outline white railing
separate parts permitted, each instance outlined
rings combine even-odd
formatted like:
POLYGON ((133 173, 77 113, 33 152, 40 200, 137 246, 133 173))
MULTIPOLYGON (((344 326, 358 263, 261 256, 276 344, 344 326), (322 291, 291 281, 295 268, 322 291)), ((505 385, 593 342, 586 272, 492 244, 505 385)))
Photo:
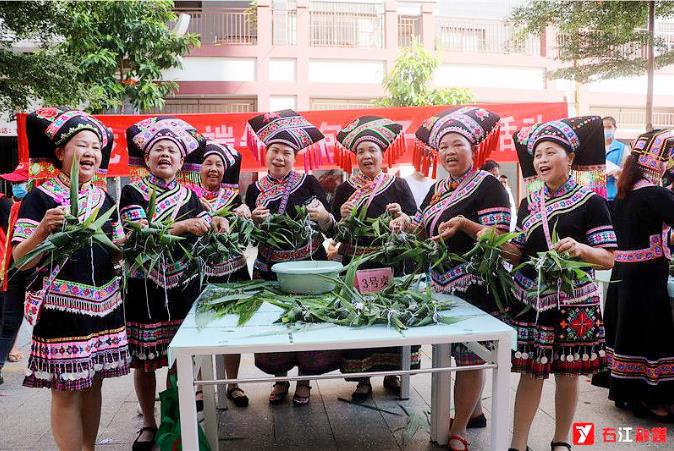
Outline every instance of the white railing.
POLYGON ((420 16, 398 16, 398 44, 400 48, 411 46, 413 39, 421 39, 421 32, 422 22, 420 16))
POLYGON ((176 97, 166 99, 165 104, 163 109, 155 109, 145 112, 149 114, 159 113, 170 114, 201 113, 231 113, 256 112, 256 101, 253 99, 249 100, 245 99, 204 98, 194 98, 176 97))
MULTIPOLYGON (((646 120, 646 113, 644 109, 626 108, 591 108, 591 113, 603 116, 612 116, 616 119, 619 128, 641 129, 645 126, 646 120)), ((674 111, 656 111, 653 112, 653 126, 656 128, 667 128, 674 127, 674 111)))
POLYGON ((464 19, 445 17, 437 17, 436 22, 436 49, 441 50, 459 52, 498 53, 514 53, 530 55, 540 55, 540 38, 532 36, 522 39, 517 38, 514 29, 504 21, 496 20, 464 19))
POLYGON ((272 14, 273 16, 272 28, 273 38, 273 45, 286 46, 293 46, 297 45, 297 10, 284 10, 274 9, 272 14))
POLYGON ((320 47, 378 48, 383 48, 384 36, 384 14, 372 13, 359 13, 335 11, 328 11, 310 10, 310 39, 311 46, 320 47))
POLYGON ((311 110, 346 110, 363 109, 374 108, 377 106, 370 101, 363 99, 364 100, 320 99, 312 99, 311 104, 311 110))
POLYGON ((191 19, 188 28, 188 32, 200 35, 202 45, 222 45, 226 44, 245 45, 255 45, 257 41, 256 13, 248 10, 238 9, 214 9, 177 9, 175 13, 184 13, 190 15, 191 19))

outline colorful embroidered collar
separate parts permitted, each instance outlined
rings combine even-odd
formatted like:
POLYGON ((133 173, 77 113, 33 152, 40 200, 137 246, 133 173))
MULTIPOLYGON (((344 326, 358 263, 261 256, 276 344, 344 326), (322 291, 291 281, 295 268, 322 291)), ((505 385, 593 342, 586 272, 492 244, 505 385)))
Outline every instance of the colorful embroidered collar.
POLYGON ((546 198, 552 198, 559 197, 569 192, 575 188, 577 184, 573 177, 569 177, 554 193, 550 191, 549 187, 544 183, 544 192, 546 198))
POLYGON ((164 180, 157 177, 151 174, 149 174, 145 179, 149 186, 158 188, 163 191, 164 190, 171 190, 175 188, 178 183, 179 182, 175 179, 169 182, 165 182, 164 180))

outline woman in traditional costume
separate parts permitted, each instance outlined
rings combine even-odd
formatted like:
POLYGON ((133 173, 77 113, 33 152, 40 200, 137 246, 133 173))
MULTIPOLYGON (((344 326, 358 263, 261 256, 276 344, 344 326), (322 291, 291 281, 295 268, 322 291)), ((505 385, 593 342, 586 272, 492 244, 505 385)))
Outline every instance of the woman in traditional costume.
MULTIPOLYGON (((262 114, 247 121, 251 129, 248 145, 258 147, 263 153, 269 174, 249 187, 244 201, 252 211, 252 219, 259 224, 271 214, 286 214, 296 219, 295 206, 306 206, 310 218, 317 223, 321 231, 329 231, 334 225, 334 217, 324 208, 327 204, 325 194, 317 179, 312 175, 296 172, 294 168, 297 154, 323 139, 322 133, 302 116, 291 110, 284 110, 279 112, 262 114)), ((272 353, 255 354, 255 365, 266 373, 284 377, 290 369, 297 365, 301 375, 317 375, 339 368, 341 355, 339 351, 272 353)), ((258 254, 254 268, 254 278, 275 280, 275 274, 270 270, 273 264, 286 261, 312 260, 326 260, 322 234, 317 232, 313 241, 297 249, 275 249, 263 244, 258 245, 258 254)), ((292 402, 298 407, 309 403, 311 386, 308 381, 298 381, 292 402)), ((288 393, 290 382, 275 383, 268 400, 273 404, 282 403, 288 393)))
MULTIPOLYGON (((333 215, 337 221, 366 209, 366 218, 377 218, 387 213, 396 218, 403 212, 411 217, 417 211, 413 195, 405 180, 388 174, 382 171, 384 153, 392 146, 400 146, 404 141, 401 125, 383 117, 373 116, 364 116, 354 120, 337 134, 337 139, 341 146, 355 154, 360 174, 352 176, 337 188, 332 208, 333 215)), ((401 347, 389 347, 388 348, 356 349, 343 351, 342 373, 352 373, 399 370, 401 366, 401 347)), ((373 245, 372 241, 358 237, 357 239, 341 243, 339 249, 344 265, 348 264, 354 257, 366 255, 377 250, 373 245)), ((352 396, 353 400, 362 402, 373 393, 370 378, 357 379, 358 385, 352 396)), ((400 382, 397 376, 385 376, 384 387, 396 394, 400 394, 400 382)), ((419 347, 415 347, 411 362, 411 369, 419 368, 419 347)), ((362 265, 361 269, 381 267, 382 263, 371 261, 362 265)), ((396 275, 402 275, 402 265, 395 269, 396 275)))
MULTIPOLYGON (((496 146, 499 136, 498 115, 479 107, 463 107, 444 111, 426 121, 416 132, 417 138, 430 150, 437 153, 436 157, 450 176, 437 182, 429 191, 416 215, 413 219, 404 214, 391 222, 392 229, 414 231, 425 234, 428 238, 444 242, 449 252, 463 255, 475 245, 477 234, 485 228, 495 228, 500 232, 509 232, 510 206, 505 188, 492 174, 478 169, 496 146)), ((454 393, 456 416, 450 424, 449 449, 467 450, 469 443, 465 438, 467 427, 477 428, 486 427, 486 422, 479 400, 484 380, 483 370, 457 372, 454 393)), ((443 270, 431 269, 431 283, 434 291, 449 293, 459 292, 462 298, 488 313, 494 313, 498 311, 495 301, 481 280, 468 272, 466 263, 461 263, 443 270)), ((480 364, 485 363, 462 344, 453 345, 452 353, 460 366, 480 364)))
MULTIPOLYGON (((200 170, 200 184, 197 191, 202 202, 211 216, 223 207, 229 207, 235 214, 249 218, 251 213, 247 206, 242 203, 239 191, 239 176, 241 164, 241 155, 237 150, 230 146, 209 141, 206 145, 200 170)), ((242 254, 228 257, 222 261, 213 265, 207 265, 204 269, 208 283, 224 283, 250 280, 246 257, 242 254)), ((226 391, 227 397, 240 407, 247 407, 249 400, 243 390, 236 384, 229 384, 226 391)), ((226 377, 232 379, 237 378, 240 360, 240 354, 224 355, 226 377)))
MULTIPOLYGON (((605 192, 601 182, 604 178, 603 122, 597 115, 564 119, 525 129, 515 134, 514 139, 525 182, 536 183, 519 206, 517 230, 522 234, 507 247, 506 256, 515 264, 528 260, 541 252, 554 249, 575 259, 595 265, 599 269, 613 267, 613 250, 617 244, 606 202, 592 190, 575 181, 596 178, 595 190, 605 192), (571 169, 578 175, 570 176, 571 169), (553 243, 555 234, 560 238, 553 243)), ((521 303, 510 310, 510 322, 517 332, 517 351, 513 353, 512 370, 521 374, 516 396, 512 450, 526 450, 530 428, 538 407, 544 380, 551 374, 555 375, 556 428, 551 444, 552 451, 570 448, 568 436, 573 421, 578 395, 578 376, 596 373, 606 365, 604 330, 600 308, 598 285, 592 280, 578 282, 571 295, 560 291, 547 295, 537 294, 537 269, 531 266, 526 266, 516 272, 514 294, 521 303)))
MULTIPOLYGON (((50 388, 52 393, 51 426, 57 446, 63 450, 81 449, 94 450, 99 425, 101 406, 101 388, 103 379, 128 374, 130 358, 128 348, 119 278, 114 270, 114 262, 119 260, 120 254, 92 243, 78 250, 61 265, 49 266, 43 271, 30 274, 27 297, 35 301, 36 309, 27 311, 27 316, 34 324, 30 357, 24 381, 24 386, 50 388)), ((115 206, 114 200, 103 190, 92 183, 96 172, 107 170, 113 139, 112 132, 95 118, 81 111, 64 111, 57 108, 42 108, 28 115, 26 128, 29 142, 29 154, 35 177, 50 177, 27 195, 21 204, 12 239, 14 261, 19 260, 63 226, 70 199, 70 172, 73 164, 79 164, 79 221, 83 222, 95 211, 106 212, 115 206)), ((110 239, 118 241, 124 237, 116 212, 101 228, 110 239)), ((23 265, 22 270, 33 268, 43 259, 50 257, 43 255, 23 265)))
POLYGON ((656 130, 638 136, 618 182, 618 193, 613 216, 618 245, 605 307, 606 347, 610 372, 595 376, 593 384, 610 387, 609 398, 621 406, 628 405, 638 414, 659 422, 674 423, 674 415, 668 410, 674 401, 674 328, 667 286, 670 255, 670 227, 674 226, 674 193, 661 186, 663 174, 674 156, 674 130, 656 130))
MULTIPOLYGON (((153 117, 140 121, 127 129, 127 143, 129 151, 129 163, 136 175, 147 174, 122 188, 120 203, 120 214, 123 221, 147 223, 148 219, 172 223, 170 234, 187 238, 180 243, 185 247, 211 228, 210 217, 196 194, 178 180, 181 169, 191 173, 183 179, 199 178, 197 170, 202 160, 206 139, 184 120, 168 117, 153 117), (146 218, 146 211, 153 191, 156 197, 154 218, 146 218)), ((159 263, 148 273, 142 269, 130 273, 125 300, 126 317, 136 392, 143 415, 143 425, 133 446, 134 451, 151 449, 157 429, 154 412, 156 381, 155 370, 167 366, 167 347, 199 294, 199 279, 186 277, 189 262, 180 246, 172 251, 174 264, 159 263)))

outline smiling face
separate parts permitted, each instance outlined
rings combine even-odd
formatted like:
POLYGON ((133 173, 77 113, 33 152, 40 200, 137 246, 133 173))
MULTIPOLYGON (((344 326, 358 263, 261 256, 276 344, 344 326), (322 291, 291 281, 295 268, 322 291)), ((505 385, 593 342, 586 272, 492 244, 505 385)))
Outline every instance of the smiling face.
POLYGON ((145 162, 148 168, 153 175, 165 181, 170 181, 174 179, 184 163, 184 159, 176 143, 171 140, 166 139, 162 139, 153 144, 149 150, 145 155, 145 162))
POLYGON ((292 170, 296 160, 296 155, 294 149, 287 145, 279 143, 273 143, 268 148, 266 154, 266 164, 268 169, 269 175, 277 179, 281 179, 287 175, 292 170))
POLYGON ((559 187, 568 178, 572 163, 575 157, 574 153, 567 153, 565 149, 560 145, 554 142, 548 141, 542 141, 534 148, 534 157, 533 162, 536 173, 547 186, 554 188, 559 187))
POLYGON ((200 171, 200 176, 201 186, 211 191, 216 191, 220 185, 225 172, 225 167, 222 159, 218 155, 212 154, 207 157, 202 163, 200 171))
POLYGON ((61 163, 61 169, 66 174, 70 174, 71 168, 76 156, 79 160, 79 179, 81 184, 91 180, 100 166, 102 158, 101 144, 98 136, 93 131, 87 130, 83 130, 75 135, 62 147, 57 148, 55 152, 57 158, 61 163))
POLYGON ((465 137, 457 133, 447 133, 441 138, 438 149, 440 162, 444 169, 453 177, 458 177, 466 173, 472 166, 472 145, 465 137))
POLYGON ((381 171, 383 157, 383 153, 380 147, 372 141, 362 141, 356 148, 356 157, 359 168, 362 174, 370 178, 376 177, 381 171))

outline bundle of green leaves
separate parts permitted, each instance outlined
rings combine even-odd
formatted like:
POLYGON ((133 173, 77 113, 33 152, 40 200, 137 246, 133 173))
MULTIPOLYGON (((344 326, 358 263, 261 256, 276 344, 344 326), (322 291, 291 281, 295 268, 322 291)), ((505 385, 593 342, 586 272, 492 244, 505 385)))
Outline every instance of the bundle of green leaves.
POLYGON ((62 266, 73 254, 84 247, 96 245, 113 250, 120 251, 117 247, 108 237, 102 229, 103 225, 107 222, 115 210, 114 206, 99 217, 99 208, 94 209, 89 216, 80 223, 79 218, 79 159, 75 158, 72 164, 70 176, 70 209, 65 215, 65 220, 61 230, 51 234, 42 242, 20 259, 14 262, 15 267, 20 268, 42 255, 41 263, 37 266, 38 270, 54 265, 62 266))
POLYGON ((156 191, 152 189, 145 215, 148 224, 145 226, 139 222, 126 221, 125 226, 132 231, 123 247, 125 267, 125 279, 128 275, 128 272, 141 271, 148 274, 159 265, 169 265, 176 262, 172 252, 178 247, 183 249, 186 257, 191 261, 191 254, 179 243, 186 238, 170 234, 173 220, 169 219, 163 221, 153 220, 156 210, 156 191))
POLYGON ((508 268, 502 255, 502 246, 516 237, 519 233, 508 233, 498 234, 494 228, 491 228, 481 235, 472 249, 462 256, 453 255, 453 260, 467 262, 466 268, 467 272, 476 276, 486 285, 489 292, 494 298, 499 311, 505 312, 512 301, 512 291, 514 284, 511 272, 508 268))
POLYGON ((316 222, 310 219, 306 206, 295 206, 296 216, 297 220, 286 214, 271 214, 264 221, 257 225, 257 230, 254 234, 255 240, 257 244, 265 244, 276 249, 296 249, 310 244, 314 238, 319 233, 316 222))
POLYGON ((552 236, 553 249, 543 252, 538 252, 536 256, 519 265, 515 270, 528 266, 532 267, 536 270, 538 285, 530 290, 529 295, 533 298, 538 298, 553 294, 565 293, 568 296, 573 296, 574 289, 579 285, 593 280, 593 278, 587 270, 591 270, 595 265, 577 260, 571 258, 568 253, 560 253, 554 250, 554 246, 558 241, 558 235, 555 228, 553 229, 552 236))

